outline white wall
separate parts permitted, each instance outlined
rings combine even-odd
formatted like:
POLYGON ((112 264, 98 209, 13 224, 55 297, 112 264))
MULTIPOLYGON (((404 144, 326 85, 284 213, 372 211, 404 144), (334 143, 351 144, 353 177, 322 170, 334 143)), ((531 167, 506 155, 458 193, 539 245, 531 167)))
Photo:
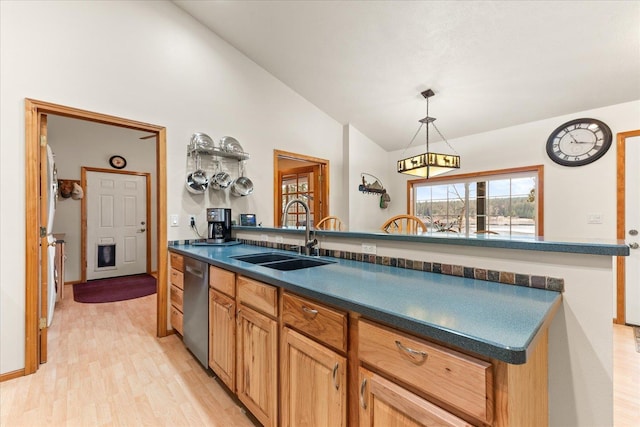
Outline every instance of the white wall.
MULTIPOLYGON (((325 158, 331 161, 331 182, 340 182, 342 177, 342 126, 315 107, 169 2, 101 2, 1 1, 0 6, 0 123, 0 208, 0 370, 1 374, 24 368, 25 271, 24 218, 25 194, 24 101, 26 97, 164 126, 167 130, 167 214, 181 214, 181 227, 168 229, 168 239, 193 238, 186 221, 186 214, 197 214, 200 228, 204 223, 204 208, 212 206, 230 206, 236 213, 254 211, 266 225, 272 222, 272 176, 274 148, 325 158), (192 132, 205 132, 216 139, 226 135, 235 136, 252 156, 245 170, 255 184, 254 194, 243 199, 222 198, 211 192, 203 196, 193 196, 183 188, 186 171, 186 147, 192 132)), ((338 186, 331 194, 331 210, 341 216, 344 195, 338 186)))
MULTIPOLYGON (((616 239, 616 133, 640 129, 640 100, 631 102, 571 114, 448 141, 461 156, 461 169, 450 174, 502 169, 540 164, 544 165, 544 238, 566 240, 587 239, 616 239), (547 157, 545 146, 550 133, 562 123, 581 117, 595 118, 603 121, 611 128, 613 135, 612 146, 602 158, 591 164, 579 167, 567 167, 556 164, 547 157), (602 214, 602 224, 587 224, 587 215, 594 213, 602 214)), ((392 194, 406 194, 406 182, 409 178, 395 172, 389 184, 393 190, 392 194)), ((403 156, 399 150, 390 154, 391 161, 424 152, 424 145, 413 147, 403 156)), ((444 142, 437 142, 430 147, 437 152, 451 152, 444 142)), ((440 129, 446 137, 446 118, 441 118, 440 129)), ((634 159, 638 168, 640 159, 634 159)))
MULTIPOLYGON (((377 177, 386 188, 390 181, 389 176, 395 172, 395 161, 389 157, 389 153, 373 142, 353 126, 348 125, 348 135, 345 143, 348 147, 348 177, 349 197, 348 201, 349 211, 348 222, 349 230, 378 232, 385 220, 392 216, 406 211, 406 194, 390 193, 391 201, 386 209, 379 208, 380 195, 366 194, 358 191, 358 186, 362 184, 361 173, 367 173, 377 177)), ((373 183, 373 179, 369 176, 365 176, 367 183, 373 183)))
MULTIPOLYGON (((108 160, 114 154, 122 155, 128 161, 124 171, 146 172, 151 174, 151 225, 146 227, 151 236, 151 267, 154 272, 157 268, 156 191, 155 139, 140 140, 141 133, 129 129, 58 116, 48 116, 48 142, 54 153, 59 179, 81 180, 81 167, 87 167, 111 169, 108 160)), ((81 204, 80 200, 66 199, 59 197, 54 218, 54 233, 65 233, 65 251, 66 257, 64 281, 79 281, 81 277, 81 204)))

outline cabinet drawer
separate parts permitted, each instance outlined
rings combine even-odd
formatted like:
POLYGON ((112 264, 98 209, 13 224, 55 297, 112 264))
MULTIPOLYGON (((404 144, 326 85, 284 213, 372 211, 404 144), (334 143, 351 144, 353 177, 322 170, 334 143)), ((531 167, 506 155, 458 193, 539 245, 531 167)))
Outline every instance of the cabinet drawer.
POLYGON ((176 254, 171 252, 170 255, 170 266, 181 272, 184 271, 184 259, 182 255, 176 254))
POLYGON ((177 270, 173 268, 171 268, 170 275, 170 280, 171 284, 176 286, 181 289, 183 289, 183 287, 184 277, 182 272, 177 270))
POLYGON ((347 317, 346 313, 329 308, 325 306, 291 294, 285 293, 283 296, 282 318, 283 322, 332 347, 341 351, 345 352, 347 348, 347 317))
POLYGON ((277 288, 242 276, 238 276, 237 283, 238 301, 243 304, 250 306, 266 314, 274 317, 277 316, 277 288))
POLYGON ((359 359, 375 369, 386 373, 482 421, 490 423, 493 417, 493 385, 492 364, 421 339, 361 320, 358 327, 359 349, 359 359))
POLYGON ((209 286, 224 293, 229 296, 235 297, 235 273, 222 269, 210 265, 209 270, 209 286))
POLYGON ((182 312, 183 310, 183 290, 174 285, 172 285, 170 291, 170 297, 171 305, 173 306, 182 312))
POLYGON ((179 310, 172 306, 170 312, 170 319, 172 327, 178 332, 182 335, 183 333, 183 314, 179 310))

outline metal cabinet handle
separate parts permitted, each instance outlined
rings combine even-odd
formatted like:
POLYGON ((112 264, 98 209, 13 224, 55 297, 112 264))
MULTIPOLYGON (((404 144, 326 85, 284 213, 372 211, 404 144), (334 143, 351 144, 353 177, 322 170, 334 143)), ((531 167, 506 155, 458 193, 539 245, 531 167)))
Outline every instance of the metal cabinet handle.
POLYGON ((317 316, 318 312, 317 310, 309 308, 305 306, 302 306, 302 310, 306 313, 310 315, 311 318, 315 318, 317 316))
POLYGON ((411 361, 416 364, 419 365, 423 364, 426 360, 428 356, 426 352, 413 349, 406 347, 398 340, 395 341, 397 347, 403 352, 408 355, 411 361))
POLYGON ((359 396, 360 402, 361 407, 366 410, 367 408, 367 404, 364 397, 364 394, 367 382, 367 381, 366 377, 361 383, 359 396))
POLYGON ((332 376, 333 381, 335 389, 337 390, 339 389, 339 385, 336 381, 337 377, 337 372, 340 364, 336 363, 333 369, 332 376))

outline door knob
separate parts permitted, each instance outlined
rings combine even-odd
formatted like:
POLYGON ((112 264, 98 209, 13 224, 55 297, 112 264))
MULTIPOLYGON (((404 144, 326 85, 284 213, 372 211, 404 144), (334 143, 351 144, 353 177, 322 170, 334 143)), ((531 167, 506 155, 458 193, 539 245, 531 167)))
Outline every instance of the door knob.
POLYGON ((147 230, 144 228, 142 228, 137 231, 140 233, 144 232, 147 230))
POLYGON ((634 229, 632 229, 628 231, 629 235, 635 236, 638 235, 638 230, 634 229))
POLYGON ((630 249, 638 249, 640 246, 637 242, 636 242, 629 244, 630 249))

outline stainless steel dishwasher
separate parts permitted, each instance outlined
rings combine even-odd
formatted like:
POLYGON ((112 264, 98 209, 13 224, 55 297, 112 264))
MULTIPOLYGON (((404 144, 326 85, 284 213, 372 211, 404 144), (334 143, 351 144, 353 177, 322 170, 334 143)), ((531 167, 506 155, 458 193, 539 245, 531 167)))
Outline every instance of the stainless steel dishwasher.
POLYGON ((185 256, 184 261, 184 283, 183 306, 183 341, 186 346, 205 368, 208 369, 208 264, 185 256))

